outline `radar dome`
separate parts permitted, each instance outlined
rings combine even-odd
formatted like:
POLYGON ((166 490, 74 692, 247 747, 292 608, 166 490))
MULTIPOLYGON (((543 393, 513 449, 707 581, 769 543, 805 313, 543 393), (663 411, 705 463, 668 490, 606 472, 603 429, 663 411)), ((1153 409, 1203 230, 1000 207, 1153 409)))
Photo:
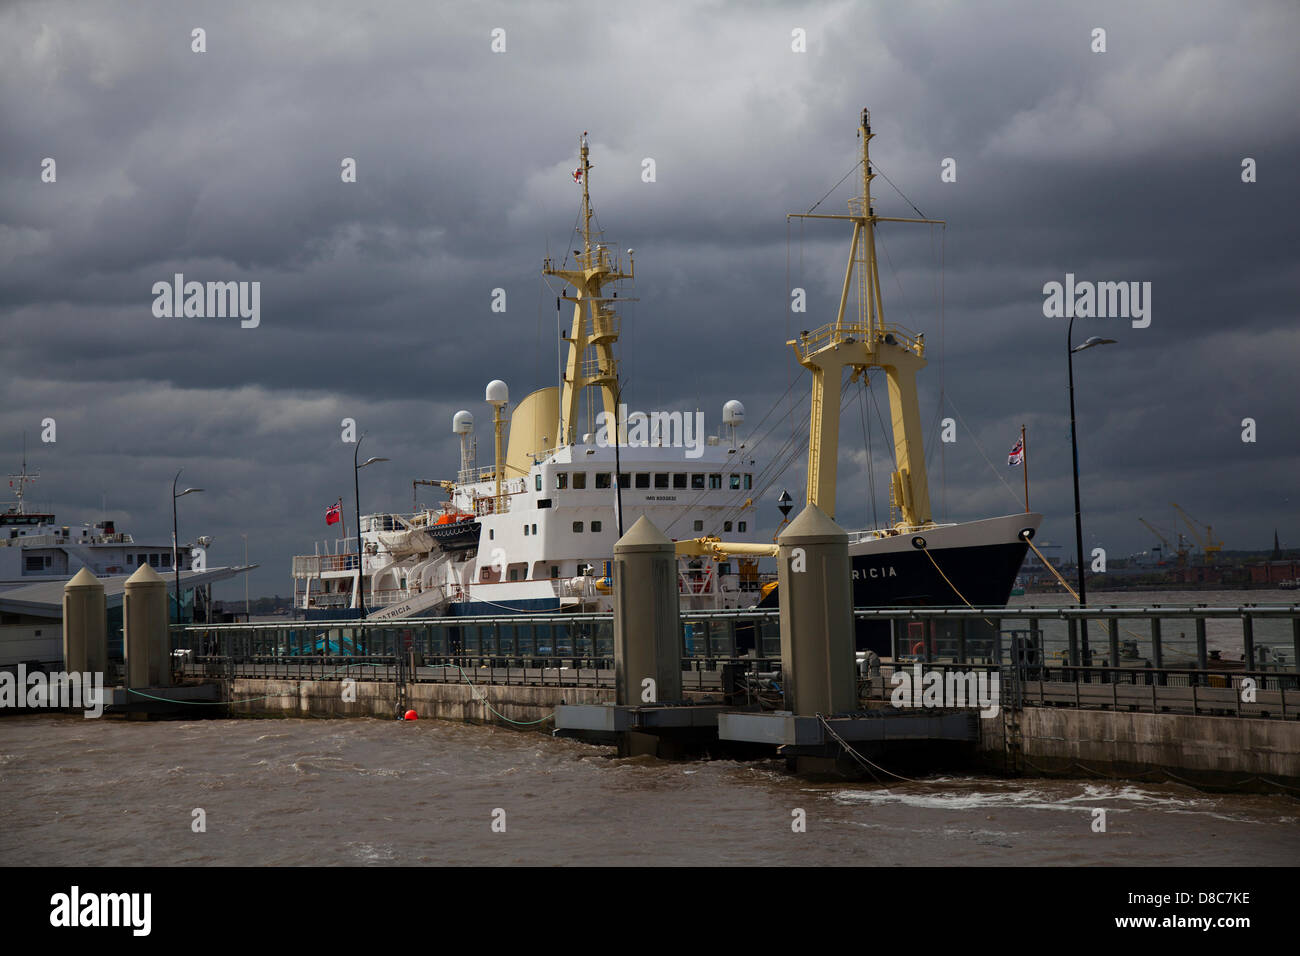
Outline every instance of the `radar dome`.
POLYGON ((499 406, 504 405, 508 403, 508 388, 505 382, 498 380, 493 380, 487 384, 485 399, 488 403, 499 406))
POLYGON ((453 417, 453 434, 469 434, 473 429, 473 415, 467 410, 459 410, 453 417))
POLYGON ((738 425, 744 422, 745 412, 743 404, 737 400, 731 400, 725 403, 722 416, 724 424, 731 425, 738 425))

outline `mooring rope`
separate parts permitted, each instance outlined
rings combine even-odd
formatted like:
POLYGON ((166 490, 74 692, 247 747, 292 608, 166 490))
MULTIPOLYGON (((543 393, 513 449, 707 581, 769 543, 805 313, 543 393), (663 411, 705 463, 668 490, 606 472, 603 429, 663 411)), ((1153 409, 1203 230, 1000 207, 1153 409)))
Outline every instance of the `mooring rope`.
MULTIPOLYGON (((284 693, 266 695, 229 701, 192 701, 154 696, 139 690, 127 688, 128 692, 148 699, 167 703, 209 706, 226 706, 283 697, 284 693)), ((465 682, 471 689, 475 699, 483 703, 487 710, 500 719, 517 726, 532 726, 554 718, 554 711, 540 719, 532 721, 517 721, 505 716, 494 709, 471 680, 461 666, 455 663, 448 665, 438 665, 444 667, 451 666, 456 668, 465 682)), ((322 680, 355 666, 369 666, 373 667, 388 666, 374 663, 359 662, 345 665, 317 678, 311 680, 322 680)), ((284 678, 289 681, 294 678, 284 678)))
MULTIPOLYGON (((967 606, 973 610, 976 609, 963 595, 946 575, 931 554, 927 548, 921 548, 922 552, 928 557, 932 564, 948 585, 967 606)), ((994 626, 992 621, 987 618, 983 618, 990 627, 994 626)))
MULTIPOLYGON (((266 695, 229 701, 196 701, 182 700, 154 696, 133 688, 126 688, 127 692, 149 699, 167 703, 214 706, 227 706, 241 703, 272 699, 285 696, 285 693, 266 695)), ((323 680, 342 670, 355 666, 364 666, 379 667, 384 665, 365 662, 358 662, 346 665, 318 678, 310 678, 314 680, 323 680)), ((283 678, 287 680, 294 680, 294 678, 283 678)))
POLYGON ((817 718, 825 729, 841 746, 845 751, 867 769, 874 768, 903 781, 921 784, 922 781, 914 780, 892 772, 875 764, 860 754, 837 734, 822 714, 818 713, 817 718))
POLYGON ((1028 545, 1035 553, 1043 563, 1077 602, 1079 601, 1079 596, 1059 573, 1050 563, 1040 550, 1035 546, 1030 538, 1026 537, 1025 540, 1028 545))

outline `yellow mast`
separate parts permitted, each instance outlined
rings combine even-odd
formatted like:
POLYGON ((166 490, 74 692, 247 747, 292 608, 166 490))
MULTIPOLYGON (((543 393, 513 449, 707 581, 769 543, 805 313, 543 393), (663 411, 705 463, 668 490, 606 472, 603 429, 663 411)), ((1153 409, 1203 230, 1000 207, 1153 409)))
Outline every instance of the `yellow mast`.
POLYGON ((874 235, 876 222, 913 222, 943 224, 943 220, 876 217, 871 199, 871 182, 875 178, 869 158, 870 112, 863 108, 859 133, 862 143, 862 195, 849 201, 850 215, 792 214, 786 218, 847 220, 854 223, 850 254, 835 322, 788 341, 801 365, 811 370, 813 378, 810 422, 807 500, 834 518, 836 501, 836 474, 843 368, 851 367, 854 382, 872 366, 886 371, 897 467, 891 476, 891 498, 901 509, 902 519, 895 527, 901 532, 932 523, 915 379, 917 371, 924 367, 924 336, 884 322, 874 235), (858 321, 845 322, 845 312, 854 271, 858 276, 858 321))
POLYGON ((625 273, 603 244, 593 245, 592 218, 589 189, 590 170, 588 137, 585 130, 580 139, 580 164, 574 175, 580 179, 583 190, 581 216, 583 248, 575 251, 575 269, 556 268, 549 257, 544 262, 543 273, 558 277, 573 287, 573 294, 562 296, 575 304, 570 333, 563 339, 570 344, 561 387, 556 447, 574 443, 577 437, 579 402, 583 388, 596 387, 600 389, 608 421, 617 423, 618 370, 612 347, 619 335, 617 316, 609 306, 610 298, 602 294, 605 285, 634 277, 634 264, 629 257, 630 272, 625 273), (588 349, 594 350, 594 356, 588 357, 588 349))

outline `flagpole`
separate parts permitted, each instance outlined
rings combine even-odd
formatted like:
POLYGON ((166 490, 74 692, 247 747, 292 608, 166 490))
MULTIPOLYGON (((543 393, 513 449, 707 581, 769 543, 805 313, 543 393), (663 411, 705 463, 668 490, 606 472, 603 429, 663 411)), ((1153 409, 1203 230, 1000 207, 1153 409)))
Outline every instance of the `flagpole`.
POLYGON ((1024 423, 1022 425, 1022 434, 1021 439, 1024 477, 1025 499, 1025 510, 1027 514, 1030 510, 1029 503, 1027 452, 1026 431, 1024 423))
POLYGON ((345 543, 349 540, 347 535, 346 526, 346 519, 342 507, 342 499, 340 495, 337 505, 339 512, 342 529, 342 539, 345 543))

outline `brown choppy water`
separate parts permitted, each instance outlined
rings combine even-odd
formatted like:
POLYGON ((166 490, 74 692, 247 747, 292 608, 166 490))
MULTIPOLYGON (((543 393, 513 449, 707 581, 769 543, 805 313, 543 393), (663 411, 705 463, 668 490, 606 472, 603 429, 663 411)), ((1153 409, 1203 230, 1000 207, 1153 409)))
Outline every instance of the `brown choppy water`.
POLYGON ((0 865, 455 865, 459 864, 772 865, 1294 865, 1300 858, 1300 801, 1284 796, 1206 794, 1173 785, 946 777, 897 785, 811 783, 785 775, 776 765, 717 761, 682 763, 612 756, 614 751, 538 734, 438 721, 247 719, 142 723, 41 714, 0 719, 0 865), (1107 833, 1092 832, 1093 808, 1107 809, 1107 833), (791 832, 792 809, 806 810, 807 833, 791 832), (206 833, 191 832, 193 809, 206 811, 206 833), (496 808, 505 810, 506 833, 491 832, 496 808))

